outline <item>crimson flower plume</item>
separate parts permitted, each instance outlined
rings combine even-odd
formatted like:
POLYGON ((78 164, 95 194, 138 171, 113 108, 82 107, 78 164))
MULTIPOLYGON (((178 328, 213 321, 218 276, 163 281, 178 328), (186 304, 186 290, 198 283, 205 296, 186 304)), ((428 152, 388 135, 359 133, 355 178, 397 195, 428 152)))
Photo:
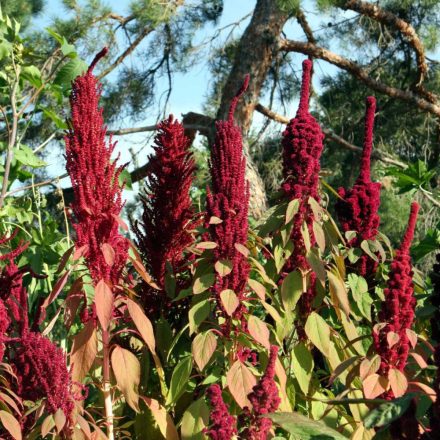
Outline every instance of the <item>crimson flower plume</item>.
MULTIPOLYGON (((308 271, 310 267, 307 261, 304 240, 300 229, 304 223, 307 225, 312 245, 315 244, 313 229, 314 215, 308 202, 310 197, 319 202, 319 183, 320 159, 323 148, 323 142, 324 136, 318 123, 309 111, 309 101, 312 65, 311 60, 304 60, 303 65, 303 74, 299 106, 295 117, 288 123, 282 137, 283 177, 282 190, 286 199, 290 200, 299 199, 298 213, 294 216, 291 237, 294 244, 294 250, 283 270, 285 274, 297 269, 308 271)), ((311 273, 309 287, 303 294, 300 301, 300 313, 306 318, 311 310, 311 306, 315 293, 315 274, 311 273)))
MULTIPOLYGON (((343 231, 356 231, 357 235, 349 242, 349 246, 354 247, 359 247, 363 240, 374 240, 377 236, 380 219, 378 212, 380 201, 380 193, 381 183, 376 183, 371 181, 371 157, 373 142, 373 132, 376 104, 375 97, 369 96, 366 101, 365 130, 363 151, 362 155, 360 173, 354 185, 351 189, 339 188, 338 192, 342 199, 336 203, 336 209, 341 226, 343 231)), ((378 264, 369 255, 362 255, 357 264, 358 273, 362 276, 374 276, 378 264)))
POLYGON ((237 249, 237 245, 245 246, 247 242, 248 220, 249 185, 245 178, 246 162, 243 152, 242 134, 240 129, 234 122, 234 112, 239 99, 246 90, 249 83, 249 75, 247 75, 243 85, 231 102, 228 119, 216 122, 216 128, 215 141, 211 148, 210 170, 212 179, 211 188, 207 190, 206 211, 207 209, 206 223, 211 238, 218 246, 213 250, 215 261, 226 260, 232 265, 232 270, 228 275, 218 278, 214 288, 219 309, 227 316, 221 303, 220 294, 225 289, 234 290, 241 303, 234 312, 234 318, 241 319, 245 309, 241 302, 245 296, 245 289, 250 269, 246 256, 237 249), (212 222, 213 217, 221 220, 212 222))
POLYGON ((123 206, 122 197, 122 188, 118 180, 124 167, 117 165, 117 160, 112 161, 111 157, 116 144, 111 139, 107 142, 105 138, 107 130, 103 119, 103 110, 99 105, 102 87, 93 73, 93 69, 98 61, 107 54, 109 49, 105 48, 97 55, 87 71, 74 80, 70 97, 71 113, 68 132, 65 137, 66 151, 66 168, 71 180, 74 196, 72 207, 74 218, 73 224, 76 234, 76 248, 82 250, 94 284, 103 279, 114 284, 118 283, 127 258, 128 242, 119 232, 119 217, 123 206))
MULTIPOLYGON (((373 330, 374 347, 381 358, 381 363, 379 374, 386 376, 391 368, 403 371, 406 365, 411 342, 406 331, 411 329, 414 319, 416 300, 414 296, 413 275, 410 253, 410 247, 413 239, 419 208, 417 203, 413 201, 406 231, 400 246, 392 262, 387 287, 384 291, 385 300, 379 314, 379 322, 373 330), (398 336, 398 342, 390 346, 388 337, 391 332, 398 336)), ((390 399, 394 396, 390 391, 385 397, 390 399)))
MULTIPOLYGON (((155 138, 154 154, 149 156, 145 193, 141 198, 143 209, 141 220, 132 223, 136 237, 136 243, 145 265, 150 272, 158 286, 164 289, 167 261, 171 266, 174 273, 178 273, 185 261, 184 250, 193 240, 191 233, 196 224, 190 196, 190 192, 195 165, 190 149, 190 140, 184 135, 184 126, 171 115, 158 125, 158 132, 155 138)), ((160 309, 166 297, 165 290, 158 291, 148 285, 144 285, 142 299, 148 311, 160 309)))

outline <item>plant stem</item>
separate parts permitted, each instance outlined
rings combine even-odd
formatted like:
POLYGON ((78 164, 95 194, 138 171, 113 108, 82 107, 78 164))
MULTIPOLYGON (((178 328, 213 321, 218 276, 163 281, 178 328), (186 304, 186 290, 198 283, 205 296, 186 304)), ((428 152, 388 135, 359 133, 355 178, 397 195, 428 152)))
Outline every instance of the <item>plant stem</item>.
POLYGON ((103 353, 103 388, 104 402, 107 433, 108 440, 114 440, 114 429, 113 412, 111 391, 110 374, 110 348, 109 344, 110 340, 110 336, 109 331, 102 329, 103 353))
POLYGON ((17 137, 18 123, 19 116, 17 111, 16 102, 16 96, 19 79, 19 73, 18 68, 14 64, 15 76, 12 87, 11 94, 12 124, 11 130, 9 134, 8 146, 6 155, 5 168, 0 196, 0 209, 2 208, 6 194, 8 185, 11 164, 13 157, 13 149, 14 149, 17 137))

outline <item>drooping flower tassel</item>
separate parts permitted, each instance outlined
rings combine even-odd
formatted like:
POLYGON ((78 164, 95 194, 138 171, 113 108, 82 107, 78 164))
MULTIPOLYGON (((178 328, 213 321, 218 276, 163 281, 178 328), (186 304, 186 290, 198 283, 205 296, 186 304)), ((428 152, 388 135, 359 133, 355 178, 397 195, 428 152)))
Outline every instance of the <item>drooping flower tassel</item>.
MULTIPOLYGON (((371 96, 366 99, 365 131, 363 152, 362 155, 360 173, 354 185, 351 189, 339 188, 338 192, 342 200, 338 200, 335 206, 341 226, 343 232, 354 231, 358 234, 347 244, 351 247, 359 247, 364 240, 374 240, 377 236, 380 219, 378 212, 380 204, 380 193, 381 183, 371 182, 371 156, 373 144, 373 133, 376 104, 376 99, 371 96)), ((362 276, 370 278, 373 277, 377 267, 377 263, 370 257, 364 254, 360 258, 357 263, 357 273, 362 276)))
MULTIPOLYGON (((283 152, 283 179, 282 190, 287 200, 299 199, 298 213, 294 216, 291 237, 294 244, 293 252, 283 269, 284 274, 299 269, 305 272, 311 270, 306 258, 306 249, 301 229, 304 223, 307 226, 312 246, 315 244, 313 229, 314 215, 309 203, 309 197, 319 201, 319 183, 320 159, 323 148, 323 142, 324 136, 318 123, 309 111, 309 100, 312 65, 311 60, 304 60, 303 65, 303 71, 301 91, 299 106, 296 115, 288 124, 283 134, 282 142, 283 152)), ((315 294, 315 273, 310 273, 308 290, 302 294, 299 305, 301 317, 306 318, 310 312, 315 294)))
MULTIPOLYGON (((381 363, 379 371, 380 375, 387 377, 390 369, 396 369, 402 372, 406 366, 410 345, 410 340, 407 331, 411 329, 414 319, 416 300, 414 296, 414 290, 412 278, 413 274, 410 253, 410 247, 413 239, 419 207, 414 201, 411 206, 411 210, 407 228, 401 244, 392 262, 387 287, 384 291, 385 300, 379 314, 379 322, 373 330, 373 338, 375 350, 381 356, 381 363)), ((394 397, 391 390, 384 396, 390 399, 394 397)))
POLYGON ((240 302, 233 315, 234 319, 242 319, 245 307, 242 301, 245 295, 245 290, 250 268, 246 257, 240 247, 247 244, 248 222, 249 185, 245 178, 246 162, 243 152, 242 134, 240 129, 234 122, 234 113, 238 100, 248 87, 249 76, 246 76, 244 84, 231 102, 228 119, 224 121, 217 121, 215 139, 214 143, 211 148, 210 170, 212 178, 211 189, 207 191, 207 209, 206 224, 211 238, 217 245, 213 251, 215 260, 225 262, 230 265, 231 269, 230 273, 224 276, 218 276, 214 289, 219 310, 227 317, 220 299, 220 294, 223 290, 230 289, 234 291, 240 302))

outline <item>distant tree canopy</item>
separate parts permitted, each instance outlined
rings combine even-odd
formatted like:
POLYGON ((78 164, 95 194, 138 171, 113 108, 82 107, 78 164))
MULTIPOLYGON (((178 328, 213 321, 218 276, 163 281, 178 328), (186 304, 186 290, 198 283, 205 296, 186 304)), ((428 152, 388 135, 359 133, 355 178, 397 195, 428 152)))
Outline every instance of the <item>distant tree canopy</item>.
MULTIPOLYGON (((380 2, 329 0, 306 1, 288 0, 257 0, 248 25, 240 35, 235 27, 247 17, 239 17, 221 29, 218 24, 224 8, 223 0, 196 1, 172 0, 135 0, 127 4, 125 16, 119 15, 102 1, 63 0, 69 14, 59 14, 50 28, 77 46, 82 57, 88 59, 104 45, 110 46, 110 58, 98 74, 106 83, 105 96, 106 119, 114 128, 127 116, 137 126, 149 115, 163 116, 172 90, 174 74, 181 72, 191 75, 192 65, 205 63, 211 72, 213 79, 204 104, 205 114, 190 112, 182 118, 191 138, 198 132, 212 142, 213 118, 224 118, 231 98, 247 72, 252 78, 247 99, 238 105, 236 119, 247 136, 248 178, 252 187, 251 213, 258 218, 267 200, 272 201, 279 182, 279 126, 272 123, 294 117, 290 100, 297 94, 299 61, 305 56, 330 63, 341 69, 336 75, 327 75, 323 62, 315 68, 320 77, 320 88, 313 91, 312 108, 327 134, 323 162, 327 182, 337 187, 341 182, 341 176, 356 175, 356 169, 350 170, 357 161, 362 140, 362 121, 365 97, 373 93, 378 99, 374 158, 379 179, 384 178, 390 166, 402 169, 420 159, 428 169, 438 171, 440 158, 440 102, 436 92, 440 84, 439 62, 434 58, 440 47, 440 8, 436 0, 399 1, 389 0, 380 2), (322 26, 314 30, 307 19, 310 13, 323 15, 322 26), (255 110, 268 117, 263 127, 252 126, 255 110), (202 44, 195 44, 196 30, 205 29, 206 37, 202 44), (168 85, 165 90, 158 88, 158 78, 165 78, 168 85), (281 108, 283 114, 274 114, 272 110, 281 108), (297 24, 285 30, 288 23, 297 24)), ((9 2, 1 0, 2 7, 29 21, 32 14, 42 10, 42 0, 9 2)), ((57 42, 41 32, 29 32, 35 44, 35 60, 53 56, 57 42)), ((54 122, 46 118, 33 118, 26 136, 39 142, 54 131, 54 122)), ((141 180, 148 165, 140 156, 134 161, 140 165, 132 174, 133 181, 141 180)), ((437 189, 438 178, 434 177, 422 186, 428 194, 437 189)), ((59 97, 47 95, 41 98, 41 104, 60 105, 59 97)), ((141 131, 152 131, 152 126, 114 131, 120 135, 141 131)), ((437 208, 440 203, 434 194, 437 208)))

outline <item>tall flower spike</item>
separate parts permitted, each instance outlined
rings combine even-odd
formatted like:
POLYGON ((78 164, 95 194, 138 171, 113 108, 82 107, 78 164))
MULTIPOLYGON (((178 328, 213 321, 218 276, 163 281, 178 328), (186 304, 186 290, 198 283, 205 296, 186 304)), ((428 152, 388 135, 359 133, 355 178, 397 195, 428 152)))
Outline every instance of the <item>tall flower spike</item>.
MULTIPOLYGON (((171 264, 173 270, 176 274, 185 262, 183 252, 186 247, 192 242, 191 230, 195 226, 193 209, 189 192, 191 187, 195 164, 190 151, 190 140, 184 135, 184 126, 171 115, 158 125, 158 132, 155 138, 154 155, 150 155, 148 159, 149 168, 146 183, 145 194, 141 197, 143 208, 141 220, 133 223, 133 228, 137 238, 137 246, 141 253, 144 264, 150 272, 157 284, 163 289, 167 262, 171 264)), ((166 297, 165 291, 155 291, 145 283, 143 287, 143 301, 149 313, 160 310, 166 297)))
POLYGON ((205 431, 205 433, 211 440, 231 440, 237 434, 236 421, 234 416, 230 415, 228 406, 224 403, 220 386, 216 384, 209 386, 207 392, 207 396, 209 400, 211 408, 210 417, 210 428, 205 431))
MULTIPOLYGON (((8 251, 0 256, 0 261, 7 261, 6 266, 0 270, 0 299, 10 312, 7 318, 9 325, 5 328, 11 330, 10 324, 16 327, 19 334, 28 329, 29 325, 28 320, 28 295, 26 290, 23 285, 23 275, 28 269, 28 267, 18 268, 14 260, 22 254, 29 246, 29 242, 25 242, 21 240, 17 246, 13 249, 8 251)), ((18 232, 18 228, 8 237, 6 235, 0 238, 0 246, 4 246, 15 238, 18 232)))
POLYGON ((266 440, 269 430, 271 429, 272 423, 270 419, 264 416, 277 410, 281 401, 276 383, 274 379, 275 375, 275 367, 279 348, 276 346, 270 346, 270 352, 269 361, 264 374, 257 384, 253 387, 253 391, 248 396, 252 406, 252 412, 246 410, 246 416, 242 418, 242 422, 244 422, 248 425, 243 431, 240 438, 247 440, 266 440))
POLYGON ((70 97, 71 111, 71 118, 68 131, 65 137, 66 149, 67 171, 71 179, 74 195, 72 206, 74 217, 74 228, 76 232, 76 247, 83 252, 94 283, 102 279, 115 284, 119 282, 122 270, 127 258, 128 242, 119 232, 119 218, 123 205, 121 197, 122 189, 119 183, 119 177, 124 167, 117 166, 117 160, 113 161, 111 159, 116 143, 105 140, 106 130, 103 119, 103 111, 99 104, 101 93, 101 85, 93 74, 93 69, 99 60, 108 53, 108 49, 104 48, 95 58, 86 73, 74 80, 70 97))
MULTIPOLYGON (((232 289, 242 302, 249 271, 249 265, 246 257, 237 249, 236 245, 247 245, 249 188, 245 177, 246 161, 243 153, 242 136, 240 128, 234 122, 234 112, 238 101, 249 85, 249 75, 247 75, 243 85, 231 103, 228 119, 224 121, 217 121, 215 140, 211 150, 210 170, 212 178, 212 189, 207 191, 207 209, 206 224, 212 241, 217 242, 217 247, 213 250, 215 261, 228 260, 232 266, 231 272, 226 276, 218 277, 214 289, 217 299, 217 303, 224 316, 227 317, 220 299, 220 292, 226 289, 232 289), (222 222, 210 222, 213 217, 219 218, 222 222)), ((234 318, 241 319, 245 308, 241 302, 234 313, 234 318)))
MULTIPOLYGON (((413 239, 419 206, 415 201, 411 206, 411 210, 407 228, 401 244, 392 262, 387 287, 384 291, 385 300, 379 314, 379 326, 375 326, 373 333, 373 340, 376 351, 381 357, 380 375, 387 376, 390 369, 396 369, 403 371, 406 365, 410 346, 410 341, 406 332, 413 325, 416 300, 413 293, 414 289, 412 278, 413 274, 410 253, 410 246, 413 239), (392 332, 399 336, 399 341, 390 347, 388 336, 392 332)), ((394 398, 391 391, 384 396, 389 399, 394 398)))
MULTIPOLYGON (((354 247, 359 247, 363 240, 374 240, 377 236, 380 219, 378 212, 380 201, 380 183, 371 182, 371 157, 373 142, 373 132, 376 104, 375 97, 369 96, 366 100, 365 131, 363 152, 362 155, 360 173, 352 189, 339 188, 338 192, 342 199, 337 201, 336 205, 336 209, 343 232, 352 231, 356 231, 357 235, 349 242, 349 246, 354 247)), ((358 261, 357 267, 359 275, 364 276, 373 277, 377 267, 377 264, 370 256, 363 254, 358 261)))
MULTIPOLYGON (((282 189, 287 200, 299 199, 299 209, 293 220, 293 226, 291 235, 293 243, 295 244, 293 252, 283 270, 285 274, 297 269, 307 270, 311 268, 306 259, 306 251, 301 229, 304 222, 308 226, 312 246, 315 242, 313 230, 313 222, 314 216, 308 201, 310 196, 319 202, 319 181, 320 159, 323 148, 323 142, 324 136, 320 127, 315 119, 309 112, 309 100, 312 65, 311 60, 304 60, 303 65, 303 74, 299 106, 295 117, 288 124, 283 134, 282 142, 283 152, 283 180, 282 189)), ((300 303, 301 314, 305 317, 311 312, 311 306, 315 293, 315 276, 312 272, 308 290, 303 293, 300 303)))

